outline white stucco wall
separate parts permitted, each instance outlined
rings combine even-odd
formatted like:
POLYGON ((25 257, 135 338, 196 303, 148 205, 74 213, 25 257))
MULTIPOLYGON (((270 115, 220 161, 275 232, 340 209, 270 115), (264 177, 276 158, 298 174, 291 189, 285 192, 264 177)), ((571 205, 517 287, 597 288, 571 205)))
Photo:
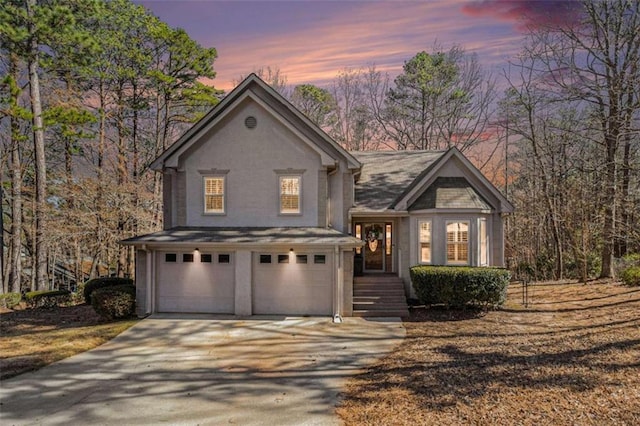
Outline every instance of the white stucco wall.
POLYGON ((318 172, 323 169, 319 154, 303 142, 285 126, 259 105, 250 99, 246 99, 212 131, 180 157, 180 170, 186 174, 186 195, 184 199, 186 211, 185 225, 190 226, 318 226, 318 172), (278 171, 287 169, 302 170, 302 215, 280 215, 279 210, 278 171), (225 170, 226 184, 226 198, 225 215, 204 215, 203 170, 225 170), (253 129, 246 128, 244 122, 247 116, 254 116, 257 120, 257 127, 253 129))

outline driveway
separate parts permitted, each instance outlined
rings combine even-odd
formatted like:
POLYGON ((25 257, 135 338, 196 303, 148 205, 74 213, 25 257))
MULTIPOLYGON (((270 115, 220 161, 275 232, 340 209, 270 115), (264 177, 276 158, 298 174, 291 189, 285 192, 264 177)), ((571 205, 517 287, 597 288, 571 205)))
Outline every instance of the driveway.
POLYGON ((406 333, 400 319, 374 319, 346 318, 342 324, 333 324, 330 318, 252 318, 241 320, 217 316, 165 315, 145 319, 105 345, 41 369, 2 382, 0 393, 0 424, 71 424, 149 424, 328 425, 340 423, 334 413, 339 391, 348 378, 393 349, 406 333))

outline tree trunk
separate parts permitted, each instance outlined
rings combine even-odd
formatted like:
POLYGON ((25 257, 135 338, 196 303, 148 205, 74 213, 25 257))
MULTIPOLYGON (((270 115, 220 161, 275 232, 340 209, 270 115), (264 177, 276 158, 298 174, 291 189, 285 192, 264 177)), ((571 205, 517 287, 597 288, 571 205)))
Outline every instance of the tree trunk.
POLYGON ((606 174, 603 227, 603 243, 601 255, 602 266, 600 278, 611 278, 614 276, 613 265, 613 245, 615 233, 615 225, 614 220, 615 216, 616 186, 616 165, 615 158, 616 154, 617 142, 615 135, 606 135, 607 150, 606 157, 607 162, 606 167, 606 174))
POLYGON ((28 66, 33 128, 35 167, 35 179, 36 191, 34 221, 35 233, 35 285, 38 290, 44 290, 48 289, 47 264, 47 256, 44 231, 45 227, 46 179, 46 166, 44 132, 40 91, 40 85, 38 73, 39 63, 39 49, 35 26, 35 14, 36 0, 27 0, 27 11, 29 18, 29 31, 31 35, 28 66))
MULTIPOLYGON (((20 149, 20 138, 21 136, 17 118, 12 116, 10 122, 11 151, 10 156, 11 194, 11 212, 12 216, 11 229, 11 256, 9 264, 9 291, 19 293, 21 290, 22 268, 21 255, 22 247, 22 175, 20 149)), ((17 64, 18 60, 15 54, 10 55, 10 68, 9 72, 14 83, 18 82, 18 71, 17 64)), ((11 102, 13 106, 17 106, 17 99, 18 93, 13 91, 11 102)))

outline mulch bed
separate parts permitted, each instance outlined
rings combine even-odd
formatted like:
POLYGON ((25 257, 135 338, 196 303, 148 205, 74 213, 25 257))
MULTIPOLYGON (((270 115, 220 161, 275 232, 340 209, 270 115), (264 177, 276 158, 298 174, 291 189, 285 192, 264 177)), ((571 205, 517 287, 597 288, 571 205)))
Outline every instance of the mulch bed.
POLYGON ((563 283, 541 283, 530 287, 528 307, 522 306, 521 286, 515 285, 510 289, 508 302, 503 309, 491 312, 414 309, 404 323, 408 336, 395 352, 350 382, 337 412, 348 425, 463 424, 520 425, 640 425, 640 288, 629 288, 616 283, 595 282, 587 284, 563 283))

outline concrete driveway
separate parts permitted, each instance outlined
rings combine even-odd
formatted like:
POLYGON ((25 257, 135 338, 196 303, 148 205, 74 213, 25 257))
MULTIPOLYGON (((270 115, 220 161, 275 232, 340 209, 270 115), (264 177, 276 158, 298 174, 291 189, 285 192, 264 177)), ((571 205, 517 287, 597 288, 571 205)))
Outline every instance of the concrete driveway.
POLYGON ((406 333, 400 319, 372 319, 346 318, 343 324, 333 324, 330 318, 253 318, 243 320, 211 316, 186 316, 165 315, 145 319, 107 344, 39 370, 2 382, 0 393, 0 421, 3 425, 20 424, 72 425, 77 424, 149 424, 328 425, 340 423, 334 412, 340 390, 346 380, 367 365, 392 350, 406 333))

